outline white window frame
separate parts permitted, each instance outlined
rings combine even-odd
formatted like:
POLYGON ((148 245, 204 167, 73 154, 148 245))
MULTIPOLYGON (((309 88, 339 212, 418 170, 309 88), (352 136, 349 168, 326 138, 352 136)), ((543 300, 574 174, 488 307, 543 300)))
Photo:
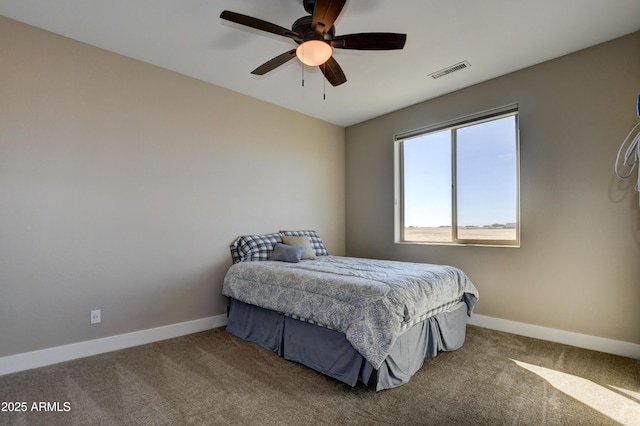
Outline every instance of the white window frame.
POLYGON ((452 245, 472 245, 514 247, 520 247, 520 230, 521 226, 520 211, 520 144, 518 104, 514 104, 502 107, 413 130, 394 135, 394 162, 395 166, 394 177, 395 194, 394 199, 394 238, 396 243, 407 244, 452 245), (455 130, 464 127, 502 118, 514 115, 515 121, 516 165, 516 224, 514 240, 481 239, 466 239, 457 237, 457 218, 456 169, 456 145, 455 130), (403 141, 409 139, 444 130, 452 130, 451 143, 452 153, 451 157, 452 165, 452 187, 451 202, 452 216, 451 229, 452 233, 450 242, 405 240, 404 235, 405 227, 404 223, 403 180, 404 173, 403 168, 403 141))

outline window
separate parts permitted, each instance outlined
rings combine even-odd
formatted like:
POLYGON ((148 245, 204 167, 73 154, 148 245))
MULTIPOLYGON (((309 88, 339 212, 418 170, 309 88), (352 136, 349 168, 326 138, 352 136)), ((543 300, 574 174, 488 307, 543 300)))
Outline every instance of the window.
POLYGON ((517 106, 512 106, 402 134, 396 136, 396 241, 403 242, 455 244, 519 245, 519 147, 517 106))

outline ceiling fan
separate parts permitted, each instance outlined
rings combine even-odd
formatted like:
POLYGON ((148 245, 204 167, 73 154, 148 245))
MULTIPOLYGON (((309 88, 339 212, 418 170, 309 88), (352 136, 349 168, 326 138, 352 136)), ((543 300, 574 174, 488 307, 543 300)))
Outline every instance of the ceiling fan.
POLYGON ((273 58, 250 72, 255 75, 263 75, 284 64, 295 57, 305 64, 312 66, 318 66, 326 78, 334 87, 347 82, 344 72, 333 56, 333 48, 361 50, 395 50, 403 48, 406 40, 406 34, 376 32, 351 34, 339 36, 335 36, 335 28, 333 24, 346 4, 346 0, 303 0, 304 9, 310 14, 295 21, 290 30, 275 24, 256 18, 225 10, 221 13, 220 18, 239 24, 289 38, 296 42, 299 46, 273 58))

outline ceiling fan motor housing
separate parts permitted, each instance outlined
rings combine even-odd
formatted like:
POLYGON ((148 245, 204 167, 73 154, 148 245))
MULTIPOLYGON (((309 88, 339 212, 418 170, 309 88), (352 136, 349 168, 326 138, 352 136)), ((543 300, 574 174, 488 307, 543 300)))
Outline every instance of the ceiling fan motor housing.
POLYGON ((309 16, 304 16, 295 21, 292 26, 292 30, 296 33, 300 35, 304 40, 319 39, 323 39, 326 41, 333 39, 335 35, 335 26, 332 26, 328 31, 321 35, 317 34, 312 27, 312 15, 307 15, 309 16))

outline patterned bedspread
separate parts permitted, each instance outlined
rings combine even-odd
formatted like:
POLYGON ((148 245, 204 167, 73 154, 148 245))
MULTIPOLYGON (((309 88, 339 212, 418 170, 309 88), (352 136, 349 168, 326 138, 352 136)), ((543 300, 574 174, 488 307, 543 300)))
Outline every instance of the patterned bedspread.
POLYGON ((231 266, 224 280, 222 293, 237 300, 308 320, 344 333, 353 347, 377 369, 385 359, 398 337, 412 325, 449 308, 462 300, 466 302, 468 316, 479 298, 478 291, 462 270, 451 266, 332 256, 322 256, 315 260, 290 263, 271 261, 240 262, 231 266))

